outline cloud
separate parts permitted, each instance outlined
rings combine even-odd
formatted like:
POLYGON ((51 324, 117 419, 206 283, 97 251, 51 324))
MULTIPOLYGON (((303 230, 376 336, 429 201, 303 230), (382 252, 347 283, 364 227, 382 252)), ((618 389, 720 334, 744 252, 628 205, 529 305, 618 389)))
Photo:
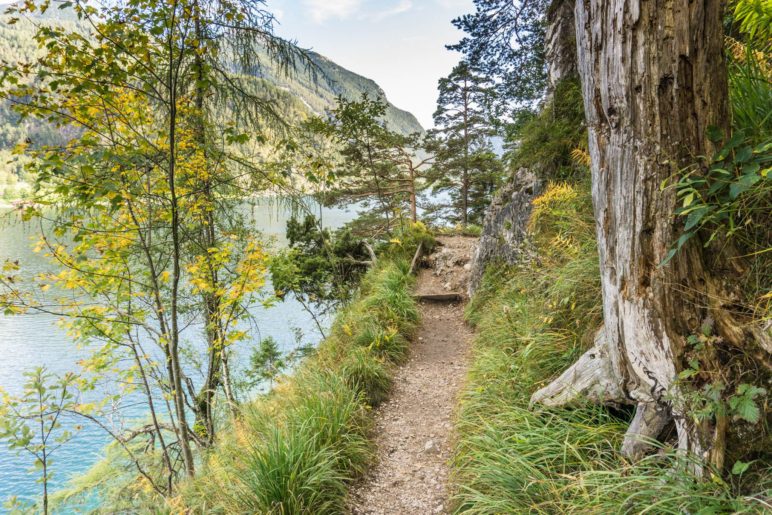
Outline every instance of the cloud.
POLYGON ((302 0, 302 4, 313 22, 320 24, 334 18, 345 20, 357 14, 357 19, 377 21, 408 12, 414 8, 414 0, 395 0, 391 1, 377 0, 302 0))
POLYGON ((367 17, 369 18, 378 21, 386 18, 404 13, 409 11, 413 9, 414 5, 412 0, 401 0, 391 7, 381 11, 372 14, 367 17))
POLYGON ((474 5, 472 0, 434 0, 441 8, 446 9, 465 9, 469 12, 474 12, 474 5))
POLYGON ((312 20, 317 23, 322 23, 331 18, 335 18, 344 19, 349 17, 360 9, 363 0, 303 0, 303 4, 312 20))

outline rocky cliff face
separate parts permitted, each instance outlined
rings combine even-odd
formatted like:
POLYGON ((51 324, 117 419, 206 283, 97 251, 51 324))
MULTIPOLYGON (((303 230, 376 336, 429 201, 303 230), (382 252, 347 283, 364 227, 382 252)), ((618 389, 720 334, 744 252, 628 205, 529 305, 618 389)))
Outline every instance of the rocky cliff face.
MULTIPOLYGON (((543 186, 543 179, 537 170, 520 169, 497 194, 486 212, 482 234, 473 258, 469 288, 470 295, 474 293, 480 283, 486 267, 491 261, 512 264, 530 255, 526 237, 526 231, 533 199, 541 193, 543 186)), ((545 42, 547 59, 548 85, 545 102, 549 102, 555 87, 562 80, 577 76, 577 57, 574 6, 574 0, 555 0, 547 12, 548 27, 545 42)))
POLYGON ((574 4, 574 0, 556 0, 550 7, 547 14, 547 30, 545 39, 548 81, 546 99, 550 99, 557 84, 562 80, 578 76, 574 4))
POLYGON ((532 171, 527 169, 521 169, 514 176, 496 195, 486 212, 482 233, 472 259, 468 293, 473 294, 480 284, 487 265, 492 262, 501 262, 512 264, 525 258, 530 254, 527 239, 527 226, 531 211, 533 199, 539 195, 543 188, 543 180, 532 171))

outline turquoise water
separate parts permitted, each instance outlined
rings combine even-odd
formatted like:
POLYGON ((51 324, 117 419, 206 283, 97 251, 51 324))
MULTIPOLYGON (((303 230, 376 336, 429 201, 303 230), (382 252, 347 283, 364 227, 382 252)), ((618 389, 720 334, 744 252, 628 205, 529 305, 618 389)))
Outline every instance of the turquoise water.
MULTIPOLYGON (((0 313, 0 387, 15 393, 22 388, 24 380, 23 373, 37 366, 46 366, 53 374, 77 370, 77 361, 86 354, 77 348, 57 324, 57 317, 50 315, 31 315, 5 316, 0 313)), ((254 322, 247 340, 239 344, 235 351, 235 362, 248 355, 249 349, 263 337, 272 336, 283 350, 290 350, 298 346, 298 333, 303 344, 318 343, 319 334, 311 317, 298 302, 289 299, 270 308, 256 306, 252 311, 254 322)), ((54 475, 52 485, 54 490, 65 484, 71 477, 87 470, 99 459, 101 449, 108 440, 100 429, 92 425, 85 425, 83 430, 52 456, 54 475)), ((19 260, 25 274, 33 274, 47 270, 50 266, 46 260, 32 251, 32 241, 36 236, 36 226, 19 222, 6 214, 0 216, 0 263, 7 258, 19 260)), ((19 455, 0 444, 0 513, 3 513, 2 503, 10 496, 15 495, 23 499, 32 499, 40 493, 40 486, 29 472, 32 463, 29 456, 19 455)), ((291 215, 288 209, 267 202, 249 208, 257 227, 266 237, 275 237, 277 248, 286 245, 285 232, 286 222, 291 215)), ((325 226, 332 228, 340 227, 354 217, 353 211, 338 209, 323 209, 322 216, 325 226)), ((143 416, 145 407, 131 404, 128 399, 124 406, 115 406, 115 411, 124 416, 143 416)), ((193 327, 188 329, 186 337, 192 342, 200 341, 200 331, 193 327)))

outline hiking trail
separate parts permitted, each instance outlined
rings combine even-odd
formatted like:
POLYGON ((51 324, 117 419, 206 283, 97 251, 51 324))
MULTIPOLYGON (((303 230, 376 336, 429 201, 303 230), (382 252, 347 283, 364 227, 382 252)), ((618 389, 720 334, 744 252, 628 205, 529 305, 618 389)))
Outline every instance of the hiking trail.
MULTIPOLYGON (((451 457, 453 420, 458 394, 462 386, 468 366, 472 331, 463 321, 464 301, 442 302, 419 300, 421 323, 412 344, 409 359, 396 373, 390 398, 377 409, 375 427, 378 461, 367 476, 352 488, 351 511, 354 515, 419 514, 447 513, 450 508, 448 500, 449 461, 451 457)), ((455 236, 438 238, 438 248, 423 260, 423 267, 419 270, 416 287, 416 297, 460 293, 465 299, 470 260, 477 238, 455 236)))

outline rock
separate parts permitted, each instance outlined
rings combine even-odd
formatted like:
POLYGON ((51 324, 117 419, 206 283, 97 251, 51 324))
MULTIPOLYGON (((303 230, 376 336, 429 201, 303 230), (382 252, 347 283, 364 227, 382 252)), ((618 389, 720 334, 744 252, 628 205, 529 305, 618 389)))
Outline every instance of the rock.
POLYGON ((564 79, 578 76, 577 62, 574 2, 569 0, 556 0, 551 3, 547 13, 547 28, 545 40, 548 82, 547 87, 546 102, 551 98, 557 84, 564 79))
POLYGON ((473 256, 468 289, 471 296, 479 286, 487 265, 494 260, 512 264, 531 257, 532 252, 527 240, 527 226, 531 211, 533 199, 539 195, 543 188, 543 181, 532 170, 520 169, 508 183, 499 191, 486 212, 481 236, 473 256))

